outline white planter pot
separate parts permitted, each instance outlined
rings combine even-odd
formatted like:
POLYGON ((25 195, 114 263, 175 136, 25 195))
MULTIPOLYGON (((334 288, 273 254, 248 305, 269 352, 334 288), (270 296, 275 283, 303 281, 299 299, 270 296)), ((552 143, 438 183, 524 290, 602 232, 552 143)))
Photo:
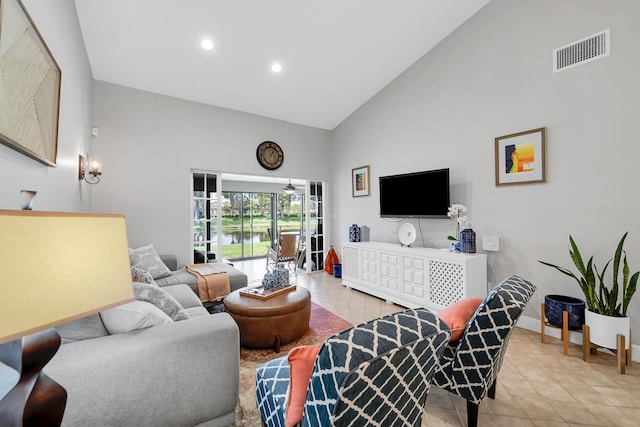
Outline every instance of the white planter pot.
POLYGON ((586 308, 585 313, 585 324, 589 326, 590 330, 590 342, 599 346, 610 349, 617 349, 617 334, 621 334, 625 336, 625 349, 629 349, 630 343, 630 321, 629 317, 617 317, 607 316, 592 312, 586 308))

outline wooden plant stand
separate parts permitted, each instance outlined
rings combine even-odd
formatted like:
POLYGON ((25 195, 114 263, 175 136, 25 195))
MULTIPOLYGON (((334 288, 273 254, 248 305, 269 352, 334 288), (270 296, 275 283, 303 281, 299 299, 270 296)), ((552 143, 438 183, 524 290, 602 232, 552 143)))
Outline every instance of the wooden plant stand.
POLYGON ((544 343, 545 335, 545 326, 552 327, 552 328, 561 329, 561 339, 563 342, 563 352, 566 357, 568 354, 569 333, 568 324, 568 312, 563 310, 563 316, 562 327, 560 328, 550 323, 545 320, 545 303, 541 303, 541 343, 544 343))
MULTIPOLYGON (((616 349, 608 349, 616 354, 617 364, 617 369, 619 374, 625 374, 626 366, 632 367, 632 342, 631 329, 629 332, 629 350, 626 349, 625 336, 622 334, 616 334, 616 349)), ((590 355, 597 355, 597 349, 602 347, 599 346, 590 342, 590 331, 589 326, 583 324, 583 359, 585 362, 589 362, 590 355)))

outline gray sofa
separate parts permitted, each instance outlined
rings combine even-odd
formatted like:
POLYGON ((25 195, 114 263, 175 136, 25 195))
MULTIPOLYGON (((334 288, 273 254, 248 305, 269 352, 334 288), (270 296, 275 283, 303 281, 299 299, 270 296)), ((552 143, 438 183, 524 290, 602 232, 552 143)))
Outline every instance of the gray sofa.
MULTIPOLYGON (((189 287, 182 285, 168 285, 163 288, 181 303, 189 315, 189 319, 113 335, 106 332, 99 337, 75 341, 78 330, 78 321, 57 328, 66 341, 45 368, 45 372, 67 390, 68 397, 63 426, 214 426, 232 425, 235 420, 235 412, 239 391, 239 332, 235 321, 226 313, 209 314, 189 287)), ((81 320, 96 322, 102 322, 98 314, 81 320)))
MULTIPOLYGON (((161 260, 172 272, 170 276, 155 279, 156 284, 161 287, 178 284, 186 284, 190 286, 197 295, 198 293, 197 280, 195 276, 187 271, 183 268, 178 269, 178 262, 176 257, 172 255, 160 255, 161 260)), ((217 262, 212 264, 214 267, 227 272, 230 282, 231 292, 247 286, 247 276, 239 270, 230 265, 223 262, 217 262)))

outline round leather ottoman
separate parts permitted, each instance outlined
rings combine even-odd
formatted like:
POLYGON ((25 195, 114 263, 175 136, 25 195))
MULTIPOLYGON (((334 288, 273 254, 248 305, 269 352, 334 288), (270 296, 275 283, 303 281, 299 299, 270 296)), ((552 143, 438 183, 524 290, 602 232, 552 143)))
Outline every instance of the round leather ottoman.
POLYGON ((281 294, 266 300, 242 295, 238 289, 224 298, 225 311, 233 317, 238 325, 240 332, 240 340, 242 346, 253 348, 274 348, 276 352, 280 352, 280 345, 286 344, 300 337, 308 329, 311 309, 311 298, 308 290, 298 286, 295 290, 281 294))

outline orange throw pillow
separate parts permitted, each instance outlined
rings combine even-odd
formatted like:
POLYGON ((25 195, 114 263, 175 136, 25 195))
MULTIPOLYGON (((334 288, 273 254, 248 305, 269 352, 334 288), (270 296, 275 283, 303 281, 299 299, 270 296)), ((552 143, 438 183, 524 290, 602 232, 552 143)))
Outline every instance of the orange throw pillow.
POLYGON ((437 316, 447 324, 451 330, 451 334, 450 341, 453 342, 458 340, 462 335, 469 321, 476 311, 479 306, 482 302, 484 298, 472 298, 459 301, 443 309, 437 313, 437 316))
POLYGON ((288 355, 288 359, 290 367, 290 379, 288 391, 288 402, 285 415, 285 423, 286 427, 290 427, 294 426, 302 421, 304 407, 306 399, 307 390, 315 361, 322 344, 314 346, 305 346, 297 347, 291 350, 288 355))

